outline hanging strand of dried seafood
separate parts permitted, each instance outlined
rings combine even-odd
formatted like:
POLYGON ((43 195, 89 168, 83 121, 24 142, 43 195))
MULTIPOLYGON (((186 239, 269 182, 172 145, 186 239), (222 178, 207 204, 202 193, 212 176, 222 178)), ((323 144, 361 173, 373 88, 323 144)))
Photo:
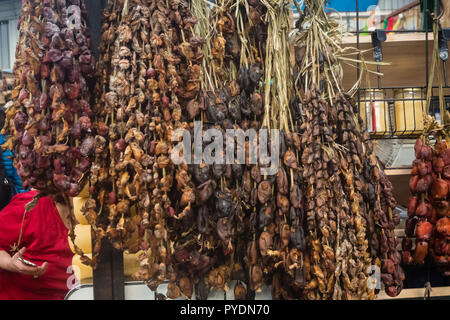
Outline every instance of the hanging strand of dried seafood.
POLYGON ((359 116, 355 102, 342 91, 340 65, 343 52, 337 39, 337 24, 329 20, 323 8, 322 1, 309 0, 305 2, 305 16, 292 37, 296 47, 296 88, 298 99, 294 105, 302 107, 303 115, 295 120, 303 122, 301 128, 303 147, 302 153, 303 177, 307 179, 303 186, 306 190, 307 229, 309 234, 306 241, 310 244, 310 274, 306 292, 306 296, 311 299, 357 299, 374 298, 374 288, 367 286, 371 264, 382 268, 382 273, 387 272, 384 266, 392 262, 392 273, 397 275, 394 282, 385 282, 386 292, 391 295, 397 295, 401 290, 404 277, 400 267, 393 230, 398 222, 398 216, 393 214, 392 210, 397 205, 392 195, 392 187, 382 172, 362 120, 359 116))
MULTIPOLYGON (((238 123, 242 130, 253 130, 257 132, 261 128, 264 108, 263 91, 264 60, 267 36, 267 24, 265 20, 266 9, 262 2, 258 1, 236 1, 233 5, 232 11, 236 21, 236 25, 240 48, 235 51, 240 52, 239 59, 236 63, 239 67, 238 76, 237 95, 229 102, 229 109, 236 123, 238 123), (233 111, 238 109, 238 113, 233 111)), ((244 150, 237 150, 236 157, 240 151, 246 152, 245 166, 234 165, 232 169, 239 168, 239 189, 245 192, 237 192, 241 201, 245 215, 240 218, 239 225, 244 222, 245 228, 240 227, 244 232, 237 241, 238 261, 234 266, 245 269, 245 276, 241 273, 235 288, 235 294, 243 291, 241 282, 246 282, 248 297, 252 297, 254 292, 260 292, 264 281, 263 265, 261 261, 259 245, 262 244, 264 254, 270 248, 270 238, 265 235, 258 237, 259 232, 265 229, 267 225, 271 223, 274 211, 273 199, 267 197, 270 188, 264 183, 265 190, 257 189, 262 180, 260 169, 261 165, 258 161, 254 162, 251 158, 252 152, 251 148, 260 148, 258 133, 253 138, 249 135, 249 140, 246 144, 244 150), (259 202, 258 198, 264 198, 268 205, 263 208, 259 202), (259 217, 264 219, 259 221, 259 217)))
MULTIPOLYGON (((14 67, 16 83, 12 96, 12 105, 8 110, 3 133, 9 136, 7 143, 3 147, 14 151, 16 156, 14 161, 25 188, 34 188, 40 192, 26 207, 27 212, 37 204, 40 197, 54 195, 69 204, 69 197, 74 197, 79 194, 87 180, 85 175, 89 170, 94 150, 94 139, 91 133, 91 123, 92 111, 89 104, 90 97, 87 83, 92 77, 95 63, 90 51, 90 39, 86 23, 87 13, 84 1, 23 1, 22 14, 19 24, 19 40, 16 51, 16 61, 14 67)), ((75 244, 75 251, 87 260, 82 251, 75 244)), ((75 241, 74 222, 69 235, 75 241)), ((21 244, 17 242, 15 250, 21 244)))
MULTIPOLYGON (((204 46, 205 56, 202 71, 203 75, 202 88, 204 92, 204 112, 202 112, 202 135, 209 128, 218 129, 223 137, 224 149, 228 142, 225 129, 258 129, 262 112, 262 98, 258 92, 262 57, 257 49, 265 44, 259 43, 255 35, 258 31, 262 39, 262 19, 255 16, 255 28, 249 27, 245 2, 224 1, 214 4, 193 1, 193 7, 200 19, 196 33, 207 40, 204 46), (240 53, 248 49, 253 53, 247 60, 247 56, 240 53)), ((248 273, 244 272, 244 260, 246 252, 248 218, 244 211, 252 211, 257 201, 256 194, 257 188, 251 188, 250 166, 255 168, 251 170, 257 182, 261 180, 256 166, 248 164, 248 158, 246 167, 240 163, 228 164, 204 164, 192 166, 199 197, 195 207, 197 215, 197 231, 201 244, 198 253, 192 251, 190 256, 206 255, 211 263, 212 270, 206 269, 208 276, 204 279, 200 276, 198 288, 199 298, 205 298, 211 287, 220 290, 228 290, 228 283, 232 280, 238 281, 234 289, 236 299, 246 298, 246 290, 242 283, 248 283, 248 273), (247 188, 249 192, 240 192, 247 188)), ((261 3, 255 2, 259 10, 265 10, 261 3)), ((230 156, 235 156, 242 151, 248 151, 248 146, 246 150, 238 150, 230 156)), ((261 276, 257 282, 262 283, 261 276)))
MULTIPOLYGON (((105 20, 100 48, 102 58, 99 63, 99 81, 96 91, 97 139, 96 162, 91 173, 91 199, 85 204, 85 213, 96 228, 96 240, 98 244, 102 237, 107 236, 116 248, 136 252, 140 250, 141 271, 133 276, 137 279, 146 281, 153 291, 162 281, 170 280, 172 292, 167 295, 174 297, 182 294, 187 297, 192 296, 192 284, 185 269, 177 268, 175 252, 181 243, 179 234, 169 232, 168 226, 172 220, 191 216, 190 202, 196 201, 190 197, 193 193, 189 177, 177 179, 178 184, 183 183, 176 191, 173 187, 175 165, 168 159, 172 148, 171 138, 175 129, 186 128, 189 115, 187 106, 198 94, 200 87, 200 68, 198 64, 203 56, 201 50, 202 40, 194 37, 192 31, 197 20, 191 15, 188 4, 182 1, 109 1, 105 14, 105 20)), ((187 170, 181 166, 176 169, 179 176, 187 170)))
POLYGON ((405 224, 405 237, 402 242, 402 261, 404 265, 422 265, 433 262, 442 274, 448 278, 450 265, 449 256, 450 248, 448 243, 450 226, 448 195, 448 183, 450 176, 450 158, 448 129, 444 125, 440 125, 435 119, 427 115, 424 119, 424 134, 415 141, 415 158, 409 184, 411 195, 408 202, 408 218, 405 224), (436 140, 435 145, 431 146, 431 140, 434 136, 436 140))
POLYGON ((290 30, 289 1, 261 1, 267 11, 265 18, 267 25, 267 41, 265 47, 264 76, 264 111, 262 127, 270 132, 272 128, 280 130, 280 155, 279 168, 276 176, 265 176, 259 183, 257 195, 259 200, 258 231, 258 245, 262 270, 266 282, 272 285, 272 295, 274 299, 291 299, 301 297, 305 282, 306 267, 304 258, 305 244, 305 237, 303 229, 303 207, 302 200, 303 196, 299 187, 302 179, 299 163, 300 139, 291 117, 290 102, 293 93, 289 42, 288 35, 290 30))
MULTIPOLYGON (((343 233, 338 233, 338 228, 347 229, 347 222, 345 218, 350 207, 345 198, 339 175, 338 152, 333 147, 333 137, 331 128, 330 109, 328 103, 322 98, 317 90, 307 90, 308 95, 300 100, 293 103, 297 121, 300 125, 301 142, 302 148, 301 152, 302 182, 299 186, 305 195, 305 227, 308 252, 305 257, 307 273, 306 278, 308 282, 304 293, 307 299, 331 299, 335 283, 339 283, 340 261, 351 254, 345 251, 349 244, 343 241, 343 233), (342 248, 337 248, 339 243, 342 248)), ((305 35, 306 39, 302 39, 301 45, 295 48, 295 57, 297 65, 295 81, 297 90, 300 81, 309 82, 316 71, 315 66, 316 60, 309 65, 315 67, 304 72, 299 66, 305 66, 305 59, 313 59, 317 58, 316 47, 317 37, 314 33, 314 23, 305 35)), ((346 265, 344 265, 344 274, 346 271, 346 265)), ((344 277, 348 281, 346 273, 344 277)))
POLYGON ((408 203, 408 218, 405 224, 405 237, 402 242, 402 262, 406 265, 416 264, 421 265, 433 261, 438 271, 442 272, 444 276, 450 277, 450 261, 449 257, 450 249, 450 225, 448 196, 450 176, 450 151, 448 147, 450 142, 449 129, 449 122, 450 118, 445 108, 443 88, 444 80, 441 61, 439 55, 438 35, 439 25, 439 19, 434 15, 434 21, 433 28, 435 40, 434 45, 431 77, 429 81, 427 95, 427 109, 429 109, 435 72, 436 73, 439 86, 439 94, 440 110, 442 117, 442 126, 428 113, 424 113, 424 132, 416 141, 414 149, 416 158, 413 162, 412 176, 409 183, 411 194, 408 203), (431 141, 434 137, 436 141, 434 146, 431 146, 431 141))
MULTIPOLYGON (((167 16, 167 29, 153 28, 151 33, 154 38, 160 37, 164 43, 160 50, 172 52, 173 60, 163 54, 163 61, 166 65, 169 72, 166 76, 168 91, 171 95, 170 113, 168 109, 163 109, 164 121, 173 123, 166 130, 168 144, 161 142, 156 145, 156 154, 160 154, 160 150, 168 148, 167 156, 172 149, 171 136, 175 130, 193 131, 193 122, 187 122, 193 120, 199 116, 200 110, 199 94, 201 85, 201 66, 204 56, 202 49, 204 42, 202 38, 195 35, 194 28, 197 23, 197 19, 191 12, 191 3, 182 1, 170 1, 165 12, 160 5, 161 13, 167 16)), ((167 278, 170 282, 167 293, 168 297, 174 299, 181 295, 189 299, 192 297, 194 284, 198 279, 198 272, 208 267, 209 261, 206 255, 201 256, 193 249, 197 243, 196 233, 192 232, 196 223, 196 203, 202 201, 198 196, 193 175, 186 163, 174 167, 176 185, 173 186, 171 191, 167 190, 170 201, 173 207, 168 208, 173 212, 165 216, 168 242, 167 263, 167 278)), ((181 152, 191 154, 191 150, 183 150, 181 152)), ((159 49, 153 48, 158 53, 159 49)), ((155 281, 151 286, 157 284, 155 281)))
POLYGON ((143 179, 148 179, 148 169, 153 163, 153 159, 144 152, 145 146, 154 136, 150 134, 144 134, 144 116, 141 110, 143 102, 147 102, 144 92, 145 82, 142 76, 147 74, 147 69, 143 70, 142 64, 137 64, 147 57, 137 38, 132 38, 132 31, 141 31, 148 23, 148 10, 141 6, 136 6, 130 11, 129 2, 110 1, 105 10, 99 61, 96 75, 101 81, 97 82, 95 90, 96 138, 95 162, 91 169, 90 190, 91 197, 84 206, 84 213, 90 223, 94 228, 94 238, 95 246, 93 251, 94 267, 98 256, 102 238, 107 236, 116 249, 129 249, 131 240, 135 241, 136 225, 140 225, 135 220, 140 218, 132 208, 138 201, 138 196, 143 185, 143 179), (129 23, 132 18, 133 24, 129 23))
MULTIPOLYGON (((95 158, 91 167, 89 182, 90 186, 89 190, 90 198, 87 200, 82 208, 82 212, 93 229, 92 238, 94 245, 92 252, 92 267, 96 268, 101 247, 102 240, 106 235, 105 231, 109 223, 108 220, 110 209, 114 212, 117 199, 114 184, 111 177, 116 175, 114 170, 110 171, 109 168, 111 164, 110 157, 114 147, 111 140, 110 141, 110 125, 114 125, 114 115, 116 102, 112 94, 106 95, 109 84, 109 76, 112 72, 114 66, 111 63, 111 58, 114 47, 115 36, 119 23, 121 5, 117 3, 109 0, 103 14, 104 19, 102 27, 102 34, 99 49, 99 58, 96 68, 96 82, 93 97, 93 111, 95 116, 94 127, 96 132, 95 141, 95 158)), ((114 137, 114 130, 111 133, 114 137)))
MULTIPOLYGON (((196 200, 194 207, 196 221, 184 227, 187 234, 198 241, 183 250, 193 258, 189 262, 196 272, 192 276, 196 285, 197 299, 206 299, 211 288, 222 290, 227 289, 230 276, 230 269, 226 261, 233 251, 231 236, 231 231, 233 207, 229 207, 231 196, 224 199, 216 199, 217 192, 223 192, 226 184, 226 166, 222 163, 206 163, 202 153, 201 159, 195 159, 194 164, 189 166, 195 185, 196 200)), ((198 135, 204 138, 206 129, 213 128, 219 130, 221 136, 213 139, 223 139, 222 126, 226 119, 228 111, 224 99, 226 95, 227 68, 225 57, 225 38, 233 33, 233 25, 231 20, 222 17, 225 6, 224 2, 213 3, 202 1, 191 1, 191 7, 199 21, 195 28, 195 34, 204 40, 203 50, 204 58, 201 67, 201 89, 199 109, 200 126, 192 136, 198 135)), ((199 150, 195 145, 194 152, 203 152, 204 142, 199 150)), ((213 154, 218 152, 215 148, 213 154)))
MULTIPOLYGON (((195 231, 198 235, 201 245, 196 249, 205 262, 210 262, 208 269, 203 267, 203 272, 198 274, 198 297, 205 300, 211 287, 218 290, 229 290, 228 285, 235 270, 242 270, 242 265, 233 261, 241 261, 239 248, 236 248, 237 239, 243 231, 242 219, 243 215, 240 203, 239 180, 242 170, 240 165, 232 165, 217 161, 212 164, 206 163, 202 160, 202 164, 194 164, 192 168, 197 188, 198 200, 196 204, 197 220, 197 227, 195 231)), ((203 74, 202 88, 203 92, 201 122, 201 131, 202 137, 207 129, 216 129, 220 136, 214 138, 226 145, 226 129, 238 128, 241 114, 237 102, 239 87, 236 80, 236 62, 239 58, 239 45, 237 37, 234 18, 229 14, 233 1, 222 1, 215 4, 207 4, 203 2, 194 1, 193 6, 197 11, 201 10, 200 20, 197 31, 200 36, 205 37, 205 57, 202 70, 203 74)), ((214 155, 221 157, 225 155, 217 154, 215 149, 214 155)))
POLYGON ((89 48, 89 37, 85 22, 87 13, 84 3, 77 2, 69 13, 67 1, 45 1, 40 4, 25 0, 20 24, 20 36, 16 54, 17 58, 14 69, 17 84, 13 92, 13 106, 9 109, 3 133, 10 135, 5 147, 16 150, 16 162, 19 174, 24 182, 24 188, 34 188, 40 191, 41 196, 59 193, 75 196, 81 191, 83 174, 90 168, 90 157, 93 151, 93 142, 90 119, 92 112, 90 108, 86 79, 92 77, 93 61, 89 48), (66 24, 73 19, 76 20, 72 25, 66 24))

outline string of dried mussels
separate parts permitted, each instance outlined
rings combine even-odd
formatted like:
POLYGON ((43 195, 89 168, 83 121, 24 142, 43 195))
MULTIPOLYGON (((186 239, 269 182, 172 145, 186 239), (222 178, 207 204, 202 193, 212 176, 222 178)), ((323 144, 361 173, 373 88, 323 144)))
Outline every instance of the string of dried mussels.
MULTIPOLYGON (((246 277, 237 279, 246 283, 248 292, 251 297, 255 291, 259 293, 265 281, 264 266, 261 256, 261 250, 266 256, 272 241, 267 233, 260 238, 259 234, 272 222, 274 208, 270 185, 261 175, 261 161, 251 162, 250 144, 259 146, 257 150, 261 150, 259 131, 261 127, 264 114, 264 62, 266 58, 267 32, 267 23, 265 19, 267 10, 261 1, 236 1, 234 6, 237 30, 239 37, 240 49, 239 70, 238 75, 240 92, 238 98, 240 111, 242 118, 240 125, 243 130, 254 129, 257 133, 252 141, 250 136, 245 146, 246 163, 242 171, 242 183, 239 188, 245 192, 239 196, 246 214, 243 219, 246 225, 243 229, 245 233, 238 239, 239 251, 239 260, 245 271, 246 277)), ((242 290, 240 282, 235 288, 235 294, 242 290)), ((234 110, 232 101, 229 103, 230 112, 234 110)))
MULTIPOLYGON (((211 266, 205 270, 206 277, 202 280, 200 275, 198 291, 200 299, 206 299, 208 291, 212 288, 219 290, 228 290, 228 286, 231 279, 234 259, 239 260, 236 248, 238 233, 236 227, 236 223, 242 215, 242 209, 239 203, 235 180, 236 174, 241 170, 232 170, 231 166, 223 163, 209 164, 203 163, 193 168, 196 181, 201 189, 201 201, 196 204, 200 205, 198 212, 198 229, 202 241, 206 240, 206 248, 211 266)), ((208 26, 199 31, 209 33, 209 37, 205 39, 207 44, 211 49, 211 56, 205 56, 205 62, 202 72, 209 79, 204 79, 202 86, 204 106, 204 112, 202 112, 202 136, 205 130, 212 128, 219 130, 223 142, 226 143, 225 130, 233 128, 233 114, 229 107, 229 99, 234 99, 238 93, 239 88, 236 82, 236 72, 235 63, 239 50, 236 35, 236 22, 230 13, 232 1, 219 1, 216 7, 208 10, 206 2, 200 5, 206 13, 201 22, 209 21, 215 28, 208 26)), ((222 157, 226 154, 216 154, 222 157)))
POLYGON ((357 299, 374 298, 374 287, 367 286, 372 265, 382 266, 382 279, 389 295, 394 296, 401 291, 404 278, 400 265, 399 255, 393 230, 399 222, 399 216, 391 213, 396 204, 392 194, 392 187, 380 168, 372 146, 362 120, 358 115, 356 104, 350 97, 342 93, 339 58, 341 50, 337 37, 337 24, 329 21, 320 1, 305 1, 305 16, 299 23, 294 35, 296 64, 295 76, 298 99, 292 105, 292 109, 300 108, 295 119, 301 123, 303 183, 299 186, 305 191, 305 201, 308 256, 307 260, 308 282, 305 288, 305 296, 310 299, 357 299))

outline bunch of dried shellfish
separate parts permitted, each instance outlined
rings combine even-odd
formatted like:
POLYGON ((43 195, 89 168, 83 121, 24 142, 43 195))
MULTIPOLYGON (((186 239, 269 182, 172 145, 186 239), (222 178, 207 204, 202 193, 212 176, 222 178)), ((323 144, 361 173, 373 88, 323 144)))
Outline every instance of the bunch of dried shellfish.
POLYGON ((291 103, 296 122, 300 124, 303 182, 300 186, 305 194, 305 205, 307 241, 307 283, 304 293, 308 299, 373 299, 375 286, 369 285, 372 264, 382 268, 382 272, 396 275, 392 278, 382 277, 386 292, 392 296, 398 295, 402 288, 404 277, 400 262, 393 230, 399 222, 399 215, 391 213, 396 204, 392 194, 392 187, 383 173, 374 152, 372 144, 357 111, 355 101, 342 92, 340 67, 341 49, 336 39, 335 24, 329 21, 320 1, 305 1, 305 19, 300 21, 294 34, 296 67, 295 74, 297 98, 291 103), (391 264, 387 272, 386 264, 391 264))

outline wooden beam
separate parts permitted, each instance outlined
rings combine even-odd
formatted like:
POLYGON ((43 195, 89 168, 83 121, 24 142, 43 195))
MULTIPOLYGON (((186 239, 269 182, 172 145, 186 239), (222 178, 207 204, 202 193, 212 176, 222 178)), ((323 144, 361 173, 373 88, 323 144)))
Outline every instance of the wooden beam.
MULTIPOLYGON (((425 41, 426 37, 425 33, 394 33, 390 32, 392 33, 387 34, 387 41, 382 45, 396 42, 408 42, 421 41, 425 41)), ((342 44, 356 47, 356 36, 352 35, 350 36, 346 36, 342 38, 342 44)), ((360 35, 360 44, 372 44, 371 35, 360 35)), ((431 32, 429 35, 429 40, 433 42, 433 35, 431 32)))
MULTIPOLYGON (((94 300, 124 300, 125 296, 124 285, 124 266, 123 251, 115 249, 107 239, 103 239, 97 269, 93 270, 94 296, 94 300)), ((101 38, 101 33, 103 10, 106 6, 107 0, 86 0, 86 4, 88 12, 88 16, 87 23, 90 31, 91 41, 91 49, 94 56, 98 57, 98 48, 101 38)), ((96 247, 93 243, 92 248, 96 247)))
POLYGON ((101 38, 101 31, 103 20, 103 10, 107 4, 107 0, 86 0, 86 4, 88 12, 88 16, 87 23, 89 29, 91 40, 91 49, 94 56, 98 57, 98 48, 101 38))
POLYGON ((401 169, 385 169, 385 172, 387 176, 391 176, 406 175, 410 175, 411 173, 412 168, 403 168, 401 169))
POLYGON ((108 239, 104 238, 102 241, 101 251, 98 260, 98 266, 93 272, 94 300, 125 300, 124 281, 124 274, 123 251, 114 248, 108 239))
POLYGON ((113 248, 111 252, 111 260, 112 277, 111 282, 112 280, 112 286, 113 300, 125 300, 124 272, 124 254, 122 250, 118 250, 113 248))
POLYGON ((113 296, 112 281, 113 278, 111 264, 111 254, 112 246, 107 239, 103 239, 100 253, 97 268, 93 270, 94 299, 95 300, 113 300, 113 296))

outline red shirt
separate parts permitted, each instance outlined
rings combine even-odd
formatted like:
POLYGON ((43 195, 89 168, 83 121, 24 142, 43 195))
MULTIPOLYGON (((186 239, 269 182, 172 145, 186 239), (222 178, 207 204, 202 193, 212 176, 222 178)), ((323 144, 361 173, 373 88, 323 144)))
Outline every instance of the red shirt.
MULTIPOLYGON (((73 255, 68 242, 68 230, 65 226, 51 198, 46 197, 40 199, 36 207, 25 215, 22 238, 19 249, 26 246, 26 251, 23 258, 38 265, 48 262, 48 269, 39 279, 31 276, 0 270, 0 300, 63 300, 71 284, 69 279, 73 273, 71 268, 73 255)), ((36 192, 32 191, 14 196, 9 205, 0 212, 0 249, 11 254, 11 246, 18 241, 25 204, 31 201, 36 192)))

